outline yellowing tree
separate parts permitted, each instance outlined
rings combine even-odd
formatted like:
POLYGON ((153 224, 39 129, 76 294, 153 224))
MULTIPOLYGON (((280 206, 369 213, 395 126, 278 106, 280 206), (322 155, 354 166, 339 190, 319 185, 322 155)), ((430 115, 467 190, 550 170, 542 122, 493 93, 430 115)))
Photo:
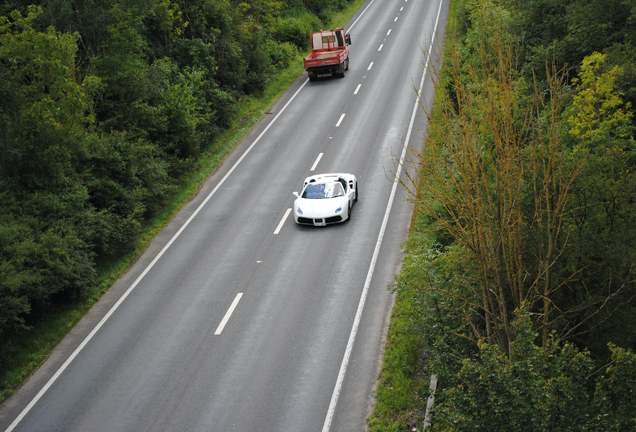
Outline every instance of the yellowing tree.
POLYGON ((516 334, 510 325, 515 310, 527 302, 543 335, 543 344, 547 344, 549 327, 563 315, 556 308, 553 297, 569 276, 554 274, 555 264, 562 255, 567 236, 563 229, 565 208, 573 181, 580 173, 582 160, 570 160, 563 142, 563 120, 561 116, 565 99, 564 76, 551 69, 546 70, 548 87, 544 94, 537 88, 533 101, 515 63, 519 53, 503 31, 506 24, 497 13, 489 17, 483 9, 473 15, 479 19, 480 42, 469 56, 461 46, 448 46, 444 68, 437 76, 437 99, 424 154, 414 154, 412 164, 423 168, 422 181, 414 177, 407 186, 420 212, 434 221, 436 229, 453 238, 471 270, 464 277, 466 282, 451 287, 425 286, 423 290, 444 291, 444 297, 453 299, 452 314, 460 315, 476 341, 484 338, 508 355, 516 334))
POLYGON ((628 110, 631 106, 630 102, 625 103, 622 98, 623 94, 615 89, 616 80, 624 72, 619 66, 615 66, 611 69, 603 72, 607 56, 596 52, 584 59, 579 77, 572 80, 578 84, 577 90, 579 94, 575 95, 568 121, 571 126, 570 134, 581 139, 596 141, 609 137, 624 138, 629 137, 631 119, 634 113, 628 110))

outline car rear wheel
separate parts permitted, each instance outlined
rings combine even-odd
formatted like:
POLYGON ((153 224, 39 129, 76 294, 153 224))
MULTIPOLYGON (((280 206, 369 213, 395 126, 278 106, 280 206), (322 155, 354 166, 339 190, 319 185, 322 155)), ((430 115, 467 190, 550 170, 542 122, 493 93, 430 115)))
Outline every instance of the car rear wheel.
POLYGON ((358 201, 359 193, 359 187, 357 183, 356 184, 355 195, 354 202, 357 202, 358 201))

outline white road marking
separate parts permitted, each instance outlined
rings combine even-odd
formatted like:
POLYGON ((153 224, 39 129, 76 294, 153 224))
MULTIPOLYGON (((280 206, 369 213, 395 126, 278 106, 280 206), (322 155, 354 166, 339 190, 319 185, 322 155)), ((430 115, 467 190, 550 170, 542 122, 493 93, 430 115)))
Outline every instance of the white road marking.
POLYGON ((370 65, 369 65, 367 70, 370 70, 372 67, 374 63, 375 62, 371 62, 370 65))
POLYGON ((391 31, 391 29, 389 29, 387 33, 387 36, 390 35, 391 31))
POLYGON ((361 86, 361 84, 357 84, 359 85, 357 86, 355 92, 354 90, 354 95, 357 94, 361 86))
POLYGON ((215 332, 215 335, 220 335, 223 330, 225 326, 230 318, 239 302, 242 297, 243 293, 238 293, 227 312, 226 313, 223 319, 215 332))
POLYGON ((403 7, 401 7, 400 12, 405 8, 403 7))
POLYGON ((274 235, 277 235, 280 231, 290 213, 292 209, 290 208, 288 208, 285 213, 279 224, 276 229, 274 233, 274 235))
MULTIPOLYGON (((369 269, 352 327, 347 345, 330 403, 323 427, 322 432, 329 432, 344 379, 360 322, 362 313, 379 253, 382 242, 397 189, 398 181, 394 181, 380 231, 378 237, 369 269)), ((442 6, 444 0, 440 0, 436 21, 432 34, 432 38, 418 91, 406 137, 404 142, 401 156, 395 176, 396 180, 400 177, 402 168, 406 154, 416 115, 421 99, 421 95, 430 60, 430 54, 432 51, 442 6)))
POLYGON ((311 168, 310 171, 314 171, 317 166, 323 155, 323 153, 319 153, 318 157, 317 158, 311 168))
POLYGON ((374 0, 371 0, 368 5, 349 28, 349 31, 351 31, 351 30, 362 16, 363 16, 367 9, 373 4, 374 0))
POLYGON ((394 20, 395 23, 398 19, 397 15, 394 20))
POLYGON ((383 46, 383 44, 381 44, 378 49, 378 51, 382 51, 381 50, 383 46))
POLYGON ((339 126, 343 120, 345 116, 345 113, 343 113, 340 117, 336 125, 336 127, 340 127, 339 126))

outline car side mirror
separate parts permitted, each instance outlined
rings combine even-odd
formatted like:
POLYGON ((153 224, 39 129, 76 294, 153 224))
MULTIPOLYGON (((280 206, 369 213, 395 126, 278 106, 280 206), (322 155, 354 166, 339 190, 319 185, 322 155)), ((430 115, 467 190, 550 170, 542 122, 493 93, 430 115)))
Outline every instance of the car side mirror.
POLYGON ((293 192, 293 195, 298 198, 299 198, 299 193, 297 192, 293 192))
POLYGON ((349 33, 348 32, 345 36, 345 38, 347 45, 351 45, 351 37, 349 33))

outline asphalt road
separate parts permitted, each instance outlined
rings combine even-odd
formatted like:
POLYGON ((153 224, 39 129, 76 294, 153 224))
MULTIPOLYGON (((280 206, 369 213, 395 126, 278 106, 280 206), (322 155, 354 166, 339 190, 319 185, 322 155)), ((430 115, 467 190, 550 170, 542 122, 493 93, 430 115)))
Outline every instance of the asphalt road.
MULTIPOLYGON (((421 49, 428 48, 436 25, 438 38, 444 29, 449 0, 368 0, 347 26, 352 36, 350 68, 346 76, 309 83, 305 75, 299 79, 243 141, 140 258, 66 338, 20 390, 0 408, 0 430, 37 431, 357 431, 365 430, 393 299, 387 287, 399 269, 402 243, 406 237, 411 211, 403 190, 392 181, 405 143, 421 148, 425 119, 414 114, 416 95, 428 56, 421 49), (350 222, 323 228, 296 226, 291 215, 284 219, 305 176, 324 172, 349 172, 357 175, 361 192, 350 222)), ((421 97, 430 105, 433 84, 426 78, 421 97)))

